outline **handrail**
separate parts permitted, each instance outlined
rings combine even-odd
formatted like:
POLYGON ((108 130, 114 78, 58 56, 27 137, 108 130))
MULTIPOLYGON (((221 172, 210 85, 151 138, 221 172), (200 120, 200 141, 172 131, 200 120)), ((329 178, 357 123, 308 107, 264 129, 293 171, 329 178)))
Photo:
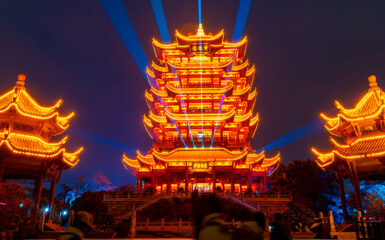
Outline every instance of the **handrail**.
MULTIPOLYGON (((134 194, 126 194, 106 193, 104 196, 103 200, 113 200, 128 199, 141 201, 142 200, 149 200, 160 197, 163 198, 173 197, 186 198, 190 198, 192 193, 186 194, 171 193, 167 194, 148 195, 134 194)), ((218 197, 230 195, 229 196, 241 197, 247 199, 247 200, 252 199, 288 199, 292 200, 292 196, 290 195, 263 195, 247 194, 243 194, 221 193, 217 193, 218 197)))

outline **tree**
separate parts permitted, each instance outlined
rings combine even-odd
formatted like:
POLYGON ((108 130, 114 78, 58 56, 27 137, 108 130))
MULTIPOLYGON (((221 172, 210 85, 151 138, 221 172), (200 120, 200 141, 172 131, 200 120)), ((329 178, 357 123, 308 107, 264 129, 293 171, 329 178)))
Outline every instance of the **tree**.
POLYGON ((19 184, 15 182, 10 183, 0 183, 0 231, 7 230, 14 230, 22 221, 26 221, 28 217, 28 211, 31 206, 32 201, 28 199, 28 195, 23 187, 19 184))
POLYGON ((136 186, 132 184, 124 184, 122 185, 118 188, 118 191, 123 194, 132 194, 136 193, 136 186))
POLYGON ((288 194, 288 190, 287 189, 288 185, 288 181, 286 176, 287 168, 285 165, 281 164, 280 164, 277 170, 267 179, 268 189, 268 194, 288 194))
POLYGON ((69 204, 71 205, 74 200, 78 197, 80 197, 76 195, 75 197, 74 194, 75 192, 73 188, 67 184, 64 183, 60 185, 62 190, 61 192, 57 194, 57 197, 65 203, 69 204))
POLYGON ((61 200, 68 204, 72 205, 76 199, 82 196, 86 192, 90 192, 111 191, 117 188, 113 185, 112 185, 108 178, 103 174, 103 173, 99 172, 90 178, 86 178, 85 176, 81 175, 77 178, 77 180, 74 185, 74 188, 66 184, 62 184, 61 186, 63 190, 58 195, 61 200))
POLYGON ((309 160, 303 161, 296 160, 289 164, 286 172, 287 180, 287 190, 293 194, 294 200, 305 205, 314 211, 317 212, 321 211, 326 212, 331 204, 336 204, 332 201, 331 196, 338 196, 338 187, 335 180, 335 175, 330 172, 324 171, 316 165, 315 161, 307 159, 309 160))
POLYGON ((365 181, 361 181, 360 185, 360 189, 362 193, 363 202, 363 206, 366 211, 367 215, 373 216, 384 217, 385 215, 385 182, 365 181))
POLYGON ((115 187, 117 186, 113 186, 109 179, 102 173, 101 172, 97 172, 90 180, 91 191, 98 191, 96 192, 103 191, 111 191, 117 188, 115 187))
POLYGON ((306 205, 298 203, 293 203, 290 207, 290 208, 284 215, 284 217, 286 221, 291 227, 293 231, 305 232, 305 231, 309 230, 312 225, 314 222, 315 215, 313 211, 306 206, 306 205))

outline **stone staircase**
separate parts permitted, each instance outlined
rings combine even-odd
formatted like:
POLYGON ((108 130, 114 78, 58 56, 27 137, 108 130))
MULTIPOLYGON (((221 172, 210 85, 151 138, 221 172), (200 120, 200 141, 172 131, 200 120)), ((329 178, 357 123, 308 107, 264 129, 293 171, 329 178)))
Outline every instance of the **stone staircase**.
MULTIPOLYGON (((121 220, 131 218, 134 209, 138 212, 155 203, 163 199, 179 198, 182 199, 191 199, 191 195, 187 195, 167 194, 169 195, 145 196, 135 195, 105 196, 104 201, 108 208, 109 213, 115 217, 115 222, 120 222, 121 220)), ((282 213, 289 209, 289 205, 292 200, 290 196, 265 196, 257 195, 251 196, 227 194, 218 194, 217 196, 220 198, 226 199, 236 204, 244 206, 252 212, 262 211, 268 216, 272 216, 276 212, 280 212, 282 213)))

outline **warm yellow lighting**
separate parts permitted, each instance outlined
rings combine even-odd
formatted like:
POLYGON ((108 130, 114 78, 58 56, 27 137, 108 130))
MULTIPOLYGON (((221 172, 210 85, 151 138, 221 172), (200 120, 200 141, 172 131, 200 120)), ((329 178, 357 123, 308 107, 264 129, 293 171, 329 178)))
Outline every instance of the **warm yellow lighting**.
POLYGON ((325 128, 332 134, 343 138, 348 144, 342 144, 337 142, 334 138, 330 137, 330 141, 333 146, 333 150, 328 153, 322 154, 312 147, 311 151, 317 156, 317 164, 324 169, 336 162, 339 161, 353 160, 366 161, 370 158, 382 157, 385 156, 385 144, 383 143, 385 139, 385 135, 383 131, 372 128, 363 132, 359 129, 368 126, 378 121, 382 121, 385 105, 385 94, 377 85, 375 76, 369 76, 369 90, 358 102, 353 108, 349 109, 345 108, 337 101, 334 102, 338 110, 337 116, 333 118, 328 117, 324 114, 320 115, 325 121, 325 128), (349 133, 353 131, 353 135, 349 133))
MULTIPOLYGON (((258 114, 253 112, 257 95, 257 91, 253 87, 253 81, 256 70, 255 66, 250 64, 248 60, 244 59, 247 45, 247 37, 236 43, 229 43, 224 41, 224 30, 215 35, 205 32, 201 24, 196 33, 188 36, 176 32, 176 42, 169 44, 163 44, 154 39, 152 41, 157 63, 153 62, 145 71, 150 82, 150 88, 144 94, 149 110, 148 115, 143 115, 143 122, 146 130, 154 140, 153 148, 144 156, 138 152, 135 160, 123 157, 124 164, 138 172, 151 172, 147 176, 155 175, 161 177, 163 174, 186 171, 187 180, 176 179, 178 184, 162 185, 162 190, 175 191, 176 186, 184 186, 184 181, 192 181, 187 187, 191 190, 207 191, 213 188, 211 181, 217 180, 207 178, 209 182, 201 183, 201 178, 188 176, 191 172, 235 171, 240 174, 249 174, 258 171, 258 176, 265 176, 278 168, 280 157, 280 153, 271 158, 266 158, 264 150, 258 154, 253 151, 249 143, 250 138, 254 136, 260 118, 258 114)), ((230 184, 225 184, 224 189, 231 190, 230 184)), ((237 185, 239 192, 246 187, 237 185)), ((223 182, 227 181, 222 178, 217 181, 223 182)))

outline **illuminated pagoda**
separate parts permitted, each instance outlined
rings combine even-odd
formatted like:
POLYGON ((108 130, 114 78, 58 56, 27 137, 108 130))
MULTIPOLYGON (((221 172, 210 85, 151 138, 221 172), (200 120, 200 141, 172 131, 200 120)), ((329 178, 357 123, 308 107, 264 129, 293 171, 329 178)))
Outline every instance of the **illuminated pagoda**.
POLYGON ((52 137, 62 133, 69 127, 71 119, 75 116, 74 112, 64 117, 59 114, 59 108, 63 100, 59 100, 53 107, 44 107, 40 105, 30 96, 25 87, 25 82, 26 76, 19 73, 16 85, 9 91, 0 96, 0 180, 5 181, 8 179, 35 179, 34 198, 34 210, 36 211, 40 204, 43 182, 47 179, 51 180, 50 199, 50 209, 52 209, 56 185, 60 177, 62 170, 70 168, 74 166, 78 163, 82 148, 73 153, 66 152, 65 145, 68 139, 68 135, 58 142, 51 142, 52 137))
POLYGON ((312 147, 312 152, 317 156, 316 163, 323 169, 336 172, 341 194, 342 205, 345 217, 347 216, 343 183, 345 178, 351 178, 355 192, 355 198, 358 209, 362 211, 362 205, 359 187, 359 179, 370 179, 383 178, 385 174, 385 93, 377 86, 376 77, 373 75, 368 78, 369 82, 369 90, 352 109, 344 108, 338 101, 334 101, 338 111, 337 117, 328 117, 324 114, 320 114, 325 122, 326 131, 338 138, 329 137, 333 150, 327 153, 321 153, 312 147))
POLYGON ((134 171, 136 175, 138 192, 151 189, 157 194, 167 192, 190 192, 196 190, 200 192, 214 192, 218 191, 239 193, 249 191, 262 193, 266 191, 266 178, 279 166, 280 158, 279 154, 271 158, 265 158, 265 152, 256 153, 252 148, 249 141, 254 136, 259 120, 259 115, 253 113, 257 93, 253 86, 253 81, 255 70, 245 58, 247 42, 247 37, 236 43, 224 42, 224 30, 215 35, 205 34, 201 24, 196 35, 185 36, 176 31, 176 42, 171 44, 163 44, 154 39, 152 41, 155 54, 159 64, 152 62, 151 67, 145 68, 150 88, 144 95, 150 110, 148 115, 144 115, 143 120, 144 126, 150 136, 154 141, 152 148, 145 155, 137 151, 137 159, 131 159, 123 154, 123 162, 126 168, 134 171))

